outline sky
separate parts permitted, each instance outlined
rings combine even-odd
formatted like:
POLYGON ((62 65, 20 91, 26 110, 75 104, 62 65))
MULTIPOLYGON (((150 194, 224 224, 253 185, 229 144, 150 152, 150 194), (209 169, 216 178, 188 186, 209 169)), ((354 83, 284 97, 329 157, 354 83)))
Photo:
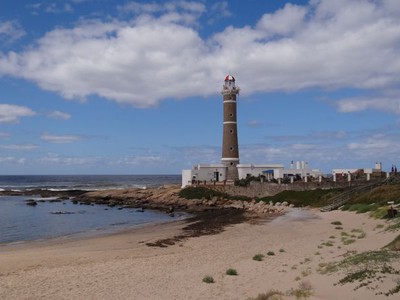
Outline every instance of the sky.
POLYGON ((280 0, 194 1, 52 0, 46 1, 0 0, 0 174, 177 174, 197 163, 219 163, 221 158, 222 128, 222 83, 227 74, 233 75, 240 90, 238 105, 238 128, 240 163, 257 164, 279 163, 289 167, 290 161, 307 161, 310 167, 330 173, 333 168, 373 168, 376 162, 382 162, 385 170, 400 162, 400 6, 398 0, 280 0))

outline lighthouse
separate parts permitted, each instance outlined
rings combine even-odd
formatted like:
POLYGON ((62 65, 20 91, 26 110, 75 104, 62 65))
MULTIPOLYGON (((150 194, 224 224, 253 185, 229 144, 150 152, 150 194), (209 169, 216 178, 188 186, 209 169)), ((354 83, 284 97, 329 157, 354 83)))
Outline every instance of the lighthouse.
POLYGON ((237 166, 239 163, 239 149, 238 145, 237 122, 237 96, 239 93, 239 89, 236 85, 234 76, 228 75, 225 78, 221 94, 223 95, 223 132, 222 155, 222 164, 227 168, 226 177, 226 181, 233 181, 238 179, 238 173, 237 166))

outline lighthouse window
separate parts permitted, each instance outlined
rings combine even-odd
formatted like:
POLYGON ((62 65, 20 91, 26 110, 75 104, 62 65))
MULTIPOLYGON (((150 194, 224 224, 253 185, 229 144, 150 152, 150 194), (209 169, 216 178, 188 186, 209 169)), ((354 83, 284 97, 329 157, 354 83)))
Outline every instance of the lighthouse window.
POLYGON ((230 151, 233 151, 235 149, 232 147, 230 147, 230 151))
POLYGON ((233 113, 230 113, 230 117, 233 117, 233 113))
POLYGON ((230 132, 232 134, 235 132, 231 129, 230 132))

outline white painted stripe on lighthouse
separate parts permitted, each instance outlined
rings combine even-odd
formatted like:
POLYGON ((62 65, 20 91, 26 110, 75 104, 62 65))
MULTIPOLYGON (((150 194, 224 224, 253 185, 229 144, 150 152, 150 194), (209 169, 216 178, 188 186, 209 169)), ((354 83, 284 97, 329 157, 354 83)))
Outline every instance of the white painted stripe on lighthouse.
POLYGON ((220 160, 225 161, 239 161, 239 158, 237 157, 233 157, 231 158, 223 158, 220 160))
POLYGON ((225 121, 227 122, 223 122, 223 124, 237 124, 237 122, 231 121, 225 121))
POLYGON ((224 100, 223 103, 236 103, 236 101, 234 100, 224 100))

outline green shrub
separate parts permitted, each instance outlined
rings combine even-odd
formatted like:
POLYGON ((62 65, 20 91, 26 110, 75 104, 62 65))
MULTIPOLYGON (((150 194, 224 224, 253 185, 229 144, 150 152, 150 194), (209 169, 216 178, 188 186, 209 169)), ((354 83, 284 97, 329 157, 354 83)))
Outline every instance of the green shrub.
POLYGON ((276 254, 272 251, 268 251, 267 254, 269 256, 273 256, 276 254))
POLYGON ((329 247, 333 246, 333 242, 332 241, 328 241, 321 244, 321 245, 329 247))
POLYGON ((354 239, 342 238, 342 242, 344 245, 348 245, 353 243, 357 240, 354 239))
POLYGON ((382 219, 386 217, 387 216, 387 212, 388 206, 382 206, 378 208, 370 213, 370 216, 376 219, 382 219))
POLYGON ((226 275, 236 276, 237 275, 237 271, 235 269, 229 268, 231 269, 226 270, 226 275))
POLYGON ((253 260, 258 261, 262 261, 264 257, 264 255, 262 254, 257 254, 253 256, 253 260))
POLYGON ((207 275, 207 276, 204 277, 202 281, 206 283, 214 283, 214 280, 212 276, 207 275))
POLYGON ((333 225, 342 225, 342 222, 340 221, 334 221, 330 223, 333 225))
POLYGON ((273 196, 264 197, 259 199, 259 201, 263 201, 268 203, 271 201, 274 203, 278 202, 282 202, 286 201, 300 207, 305 206, 320 207, 331 203, 330 199, 334 196, 337 195, 343 191, 343 189, 332 189, 328 190, 316 189, 315 190, 301 191, 297 191, 289 190, 283 191, 273 196))

